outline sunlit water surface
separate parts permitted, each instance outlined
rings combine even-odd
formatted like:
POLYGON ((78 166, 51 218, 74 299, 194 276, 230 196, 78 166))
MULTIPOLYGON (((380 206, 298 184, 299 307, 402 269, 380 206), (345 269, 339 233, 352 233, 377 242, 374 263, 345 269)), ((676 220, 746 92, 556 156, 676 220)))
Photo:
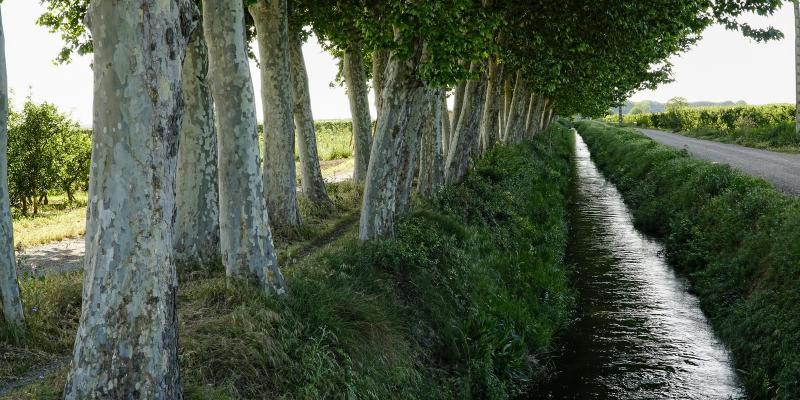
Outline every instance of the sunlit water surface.
POLYGON ((534 393, 532 398, 565 399, 737 399, 744 397, 726 349, 714 335, 699 306, 697 298, 688 292, 686 283, 664 260, 660 244, 643 235, 634 228, 630 213, 614 185, 605 180, 590 158, 589 150, 580 136, 576 134, 576 172, 577 176, 571 225, 572 237, 568 256, 575 269, 574 282, 579 294, 577 319, 563 337, 564 354, 556 360, 557 374, 545 388, 534 393))

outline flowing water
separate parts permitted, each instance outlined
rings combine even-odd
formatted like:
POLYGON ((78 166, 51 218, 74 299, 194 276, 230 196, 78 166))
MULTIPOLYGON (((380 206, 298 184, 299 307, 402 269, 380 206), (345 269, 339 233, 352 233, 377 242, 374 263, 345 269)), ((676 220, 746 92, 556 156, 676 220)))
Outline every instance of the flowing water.
POLYGON ((589 150, 580 136, 576 134, 576 169, 577 179, 571 228, 572 236, 568 257, 575 270, 573 280, 579 296, 577 320, 563 335, 564 354, 555 361, 557 376, 534 397, 552 399, 735 399, 744 397, 726 349, 714 335, 699 306, 697 298, 688 292, 687 283, 665 262, 660 244, 637 231, 633 226, 631 215, 614 185, 605 180, 590 158, 589 150))

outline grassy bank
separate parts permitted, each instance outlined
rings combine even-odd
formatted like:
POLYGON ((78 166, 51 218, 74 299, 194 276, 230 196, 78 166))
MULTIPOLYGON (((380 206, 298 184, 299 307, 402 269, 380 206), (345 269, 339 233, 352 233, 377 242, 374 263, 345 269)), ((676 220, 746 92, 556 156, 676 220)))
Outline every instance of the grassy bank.
MULTIPOLYGON (((794 118, 795 106, 791 104, 771 104, 773 105, 681 108, 661 113, 630 115, 623 116, 626 125, 672 131, 686 136, 735 144, 751 147, 786 152, 800 152, 800 138, 794 132, 794 118)), ((608 122, 617 123, 609 117, 608 122)))
MULTIPOLYGON (((572 138, 567 131, 555 129, 534 142, 490 152, 460 186, 445 189, 433 201, 415 202, 412 214, 398 226, 396 239, 358 244, 354 228, 330 223, 345 232, 339 239, 300 258, 284 255, 284 269, 291 291, 287 298, 267 299, 251 288, 227 286, 221 268, 180 270, 179 316, 181 337, 179 350, 184 385, 188 399, 289 398, 413 399, 450 398, 503 399, 525 391, 545 374, 553 338, 566 321, 573 303, 563 262, 567 236, 565 201, 571 177, 572 138)), ((80 306, 80 278, 79 274, 23 282, 26 309, 37 308, 30 316, 30 338, 16 343, 8 337, 0 339, 0 353, 20 355, 0 367, 0 378, 18 375, 43 362, 69 354, 80 306)), ((63 366, 58 372, 12 394, 8 398, 35 399, 59 398, 65 372, 63 366)), ((342 190, 336 216, 358 208, 355 190, 342 190)), ((295 247, 308 237, 295 239, 295 247)))
POLYGON ((779 193, 764 181, 744 175, 725 166, 692 159, 686 152, 669 149, 629 129, 618 129, 595 122, 579 122, 577 127, 593 154, 593 159, 608 178, 619 187, 634 215, 636 224, 643 230, 664 239, 668 259, 672 265, 688 274, 703 307, 720 337, 730 347, 750 397, 757 399, 800 399, 800 304, 800 200, 779 193))

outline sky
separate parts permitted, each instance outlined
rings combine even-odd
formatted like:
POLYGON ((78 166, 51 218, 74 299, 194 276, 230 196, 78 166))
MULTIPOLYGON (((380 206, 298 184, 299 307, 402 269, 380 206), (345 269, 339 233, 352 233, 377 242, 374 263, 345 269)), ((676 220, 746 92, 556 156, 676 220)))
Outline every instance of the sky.
MULTIPOLYGON (((717 27, 710 28, 699 43, 686 53, 672 57, 674 82, 664 85, 653 91, 643 91, 632 95, 632 101, 653 100, 663 102, 673 97, 684 97, 691 101, 707 101, 743 100, 751 104, 759 104, 794 101, 794 72, 793 15, 788 5, 771 17, 746 17, 747 21, 761 26, 769 24, 780 29, 788 36, 782 40, 759 44, 736 33, 717 27)), ((12 107, 19 107, 29 94, 36 102, 49 101, 77 120, 83 126, 90 126, 92 118, 92 73, 90 68, 91 56, 77 57, 69 65, 54 65, 52 61, 62 46, 61 38, 34 24, 43 9, 38 0, 5 0, 2 4, 2 14, 5 33, 9 87, 12 92, 12 107)), ((315 119, 337 119, 350 118, 349 105, 344 88, 331 86, 337 70, 335 60, 312 38, 303 48, 309 74, 312 108, 315 119)), ((260 88, 258 68, 252 63, 251 68, 257 100, 257 109, 261 120, 260 88)))

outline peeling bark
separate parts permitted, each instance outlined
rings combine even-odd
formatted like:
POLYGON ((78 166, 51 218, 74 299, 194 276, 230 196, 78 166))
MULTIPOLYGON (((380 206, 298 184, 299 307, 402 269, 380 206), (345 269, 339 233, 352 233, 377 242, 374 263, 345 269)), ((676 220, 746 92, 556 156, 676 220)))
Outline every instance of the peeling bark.
POLYGON ((261 91, 264 121, 263 173, 265 194, 272 222, 277 226, 300 226, 300 216, 297 200, 295 163, 294 158, 294 134, 291 79, 289 69, 287 0, 259 0, 248 7, 255 23, 258 44, 261 79, 261 91))
POLYGON ((0 256, 0 305, 2 305, 2 316, 7 323, 20 329, 24 328, 24 316, 17 278, 16 259, 14 248, 12 221, 9 196, 7 148, 8 134, 7 128, 8 118, 8 93, 5 54, 5 42, 2 19, 0 15, 0 246, 2 246, 2 256, 0 256))
POLYGON ((174 237, 176 262, 183 263, 211 264, 220 261, 219 239, 220 241, 218 180, 217 133, 215 127, 214 106, 208 81, 208 51, 201 29, 195 29, 188 46, 183 64, 182 77, 183 99, 185 105, 179 139, 177 170, 176 196, 177 210, 174 237))
POLYGON ((189 1, 121 0, 90 2, 88 13, 94 48, 94 132, 87 214, 85 268, 82 311, 71 364, 64 391, 64 399, 182 399, 177 356, 176 273, 173 257, 173 226, 175 215, 175 181, 178 141, 182 115, 181 66, 187 43, 196 23, 196 10, 189 1))
POLYGON ((454 134, 455 135, 461 114, 467 83, 466 81, 462 81, 457 84, 454 95, 453 116, 451 123, 451 142, 454 134))
POLYGON ((430 109, 432 102, 433 90, 425 88, 420 99, 414 104, 410 120, 415 123, 407 129, 415 129, 409 131, 408 139, 403 144, 401 152, 401 156, 397 189, 395 215, 398 217, 406 215, 410 209, 414 178, 420 165, 419 161, 421 140, 423 133, 425 124, 430 118, 430 109))
POLYGON ((387 51, 377 49, 373 52, 372 59, 372 83, 375 97, 376 119, 379 117, 383 109, 383 90, 386 83, 386 72, 389 56, 387 51))
POLYGON ((321 172, 317 148, 316 135, 311 103, 307 71, 302 49, 302 43, 299 35, 294 34, 290 40, 290 62, 292 86, 293 91, 294 121, 297 131, 297 139, 301 170, 301 186, 304 196, 317 206, 326 209, 330 209, 332 203, 328 195, 321 172))
POLYGON ((394 232, 397 190, 401 157, 401 152, 410 136, 417 133, 421 122, 421 114, 414 109, 420 107, 425 95, 424 85, 415 74, 421 54, 421 43, 417 43, 415 53, 408 59, 402 59, 394 53, 390 55, 385 76, 386 82, 382 95, 383 110, 379 116, 372 148, 363 198, 363 202, 360 220, 359 238, 363 241, 386 236, 393 236, 394 232))
POLYGON ((538 109, 538 113, 536 116, 536 123, 534 135, 535 135, 543 131, 547 128, 548 116, 548 111, 550 108, 550 99, 542 95, 540 107, 538 109))
POLYGON ((447 96, 445 92, 440 96, 441 108, 441 116, 442 128, 441 126, 442 134, 441 132, 442 140, 442 152, 444 158, 449 153, 449 146, 451 135, 451 124, 450 120, 448 107, 447 102, 447 96))
MULTIPOLYGON (((466 174, 473 148, 479 138, 480 123, 485 102, 486 88, 486 74, 481 74, 479 80, 471 80, 467 83, 459 122, 450 144, 450 147, 445 166, 445 181, 449 184, 459 183, 466 174)), ((470 68, 472 73, 479 73, 481 66, 479 62, 473 62, 470 68)))
POLYGON ((364 59, 360 43, 355 43, 344 52, 343 74, 347 89, 352 120, 354 151, 354 162, 353 181, 362 183, 366 178, 367 168, 369 164, 369 157, 372 142, 371 127, 371 119, 368 98, 368 90, 366 80, 366 73, 363 66, 364 59))
POLYGON ((244 39, 244 10, 241 2, 221 0, 205 0, 203 4, 203 26, 209 52, 209 72, 217 119, 219 160, 220 224, 221 235, 220 245, 227 276, 256 282, 268 293, 283 294, 288 290, 279 268, 271 234, 261 171, 259 167, 258 136, 254 94, 244 39))
POLYGON ((424 197, 430 197, 440 189, 444 182, 444 164, 442 146, 443 129, 446 124, 442 121, 442 99, 446 97, 443 89, 438 89, 433 92, 422 128, 422 135, 420 149, 420 164, 417 190, 420 195, 424 197))
POLYGON ((498 139, 499 125, 499 119, 502 109, 501 104, 502 66, 498 64, 496 60, 492 58, 489 64, 488 79, 486 92, 485 104, 480 126, 481 150, 483 152, 494 146, 498 139))
POLYGON ((517 76, 505 129, 504 140, 506 144, 513 144, 518 143, 522 138, 525 122, 525 116, 530 96, 527 86, 521 76, 521 72, 517 71, 517 76))

